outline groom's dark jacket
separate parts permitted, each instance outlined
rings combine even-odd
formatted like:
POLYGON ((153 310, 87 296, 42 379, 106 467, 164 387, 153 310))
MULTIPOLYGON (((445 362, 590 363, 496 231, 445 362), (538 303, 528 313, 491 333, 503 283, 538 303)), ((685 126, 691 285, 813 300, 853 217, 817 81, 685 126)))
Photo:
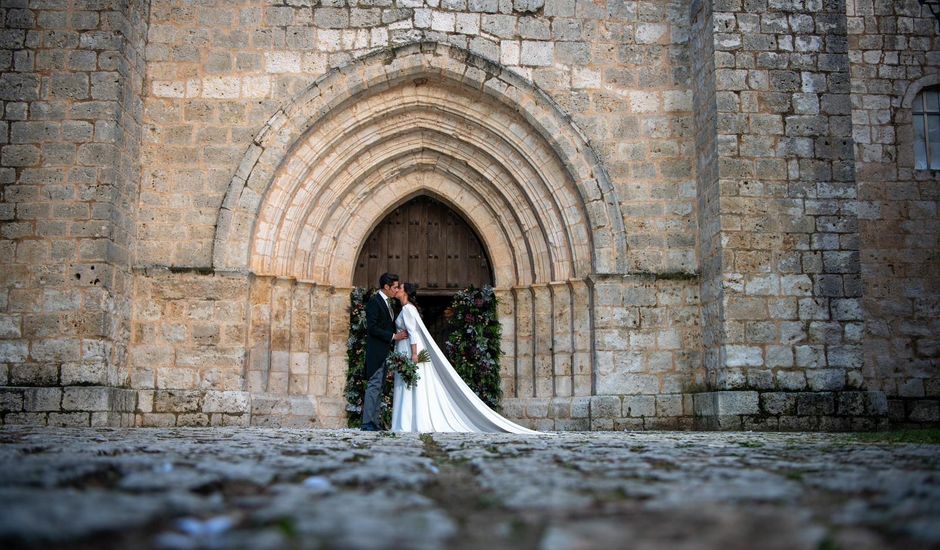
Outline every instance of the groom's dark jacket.
MULTIPOLYGON (((395 323, 389 312, 389 308, 383 301, 382 295, 376 291, 365 306, 367 332, 365 366, 365 376, 367 380, 378 370, 382 367, 394 345, 392 338, 395 332, 395 323)), ((397 303, 393 300, 393 304, 397 303)))

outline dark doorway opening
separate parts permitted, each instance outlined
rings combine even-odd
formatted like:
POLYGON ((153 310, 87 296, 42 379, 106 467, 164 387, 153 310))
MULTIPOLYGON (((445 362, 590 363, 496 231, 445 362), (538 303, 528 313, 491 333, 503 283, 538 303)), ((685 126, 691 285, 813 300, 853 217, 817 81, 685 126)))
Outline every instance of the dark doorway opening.
POLYGON ((449 323, 449 312, 447 311, 452 302, 453 295, 437 295, 421 296, 419 290, 419 296, 417 302, 417 306, 428 329, 437 344, 446 355, 450 358, 447 352, 446 342, 450 334, 449 323))

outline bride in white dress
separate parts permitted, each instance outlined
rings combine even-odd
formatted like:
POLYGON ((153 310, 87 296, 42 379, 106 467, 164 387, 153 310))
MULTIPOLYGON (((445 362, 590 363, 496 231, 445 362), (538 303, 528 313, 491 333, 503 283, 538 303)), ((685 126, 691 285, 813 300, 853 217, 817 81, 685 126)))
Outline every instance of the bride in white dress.
POLYGON ((401 432, 503 432, 525 434, 539 433, 509 421, 488 407, 463 381, 432 338, 412 301, 418 286, 407 282, 399 296, 403 308, 396 321, 397 328, 407 330, 409 337, 398 342, 395 350, 417 362, 417 355, 426 348, 431 361, 417 364, 419 378, 414 387, 408 388, 396 372, 394 382, 393 407, 391 430, 401 432))

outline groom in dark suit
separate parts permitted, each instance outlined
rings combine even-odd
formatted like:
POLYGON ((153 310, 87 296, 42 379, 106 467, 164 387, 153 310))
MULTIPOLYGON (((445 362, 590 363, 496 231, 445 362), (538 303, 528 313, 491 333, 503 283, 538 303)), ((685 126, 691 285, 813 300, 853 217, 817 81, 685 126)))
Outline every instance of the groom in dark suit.
POLYGON ((385 360, 396 342, 408 337, 407 331, 395 331, 395 318, 397 313, 393 305, 393 299, 397 299, 401 289, 398 275, 384 273, 379 280, 379 289, 367 303, 365 308, 367 332, 365 366, 365 377, 367 381, 363 404, 362 431, 378 431, 383 428, 380 411, 386 374, 385 360))

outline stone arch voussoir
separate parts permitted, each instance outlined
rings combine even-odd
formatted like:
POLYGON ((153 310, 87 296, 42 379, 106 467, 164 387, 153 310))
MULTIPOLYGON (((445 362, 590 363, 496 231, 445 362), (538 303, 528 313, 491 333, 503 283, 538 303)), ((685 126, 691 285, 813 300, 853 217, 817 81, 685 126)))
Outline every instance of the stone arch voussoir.
MULTIPOLYGON (((268 252, 268 242, 255 247, 253 241, 262 211, 286 213, 288 204, 270 205, 273 181, 287 173, 309 169, 296 154, 304 147, 306 138, 345 113, 354 113, 358 101, 384 91, 392 98, 398 90, 425 82, 430 91, 440 86, 477 99, 491 107, 497 122, 510 120, 512 130, 505 135, 511 153, 538 169, 542 144, 553 154, 566 174, 540 174, 542 190, 531 198, 541 216, 553 209, 564 213, 566 229, 548 231, 548 241, 557 247, 564 240, 581 243, 593 239, 588 253, 575 251, 572 264, 562 275, 584 277, 594 273, 613 273, 625 271, 625 232, 616 194, 597 156, 581 132, 551 98, 521 76, 462 49, 438 43, 417 43, 373 53, 323 76, 289 104, 278 110, 256 136, 232 179, 218 216, 213 255, 215 269, 252 272, 252 254, 268 252), (558 199, 570 187, 572 199, 558 199), (513 140, 512 131, 522 132, 522 138, 513 140)), ((462 120, 485 125, 488 121, 470 107, 455 114, 458 127, 462 120)), ((330 182, 297 179, 292 186, 325 185, 330 182)), ((523 181, 517 183, 529 196, 536 192, 523 181)), ((303 278, 307 273, 271 273, 303 278)), ((331 137, 328 147, 342 138, 342 132, 331 137)), ((290 234, 298 235, 305 227, 297 225, 290 234)), ((292 200, 296 194, 286 193, 280 199, 292 200)), ((422 99, 408 98, 421 108, 422 99)), ((520 277, 517 259, 513 277, 520 277)), ((478 225, 483 220, 469 220, 478 225)))

